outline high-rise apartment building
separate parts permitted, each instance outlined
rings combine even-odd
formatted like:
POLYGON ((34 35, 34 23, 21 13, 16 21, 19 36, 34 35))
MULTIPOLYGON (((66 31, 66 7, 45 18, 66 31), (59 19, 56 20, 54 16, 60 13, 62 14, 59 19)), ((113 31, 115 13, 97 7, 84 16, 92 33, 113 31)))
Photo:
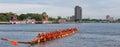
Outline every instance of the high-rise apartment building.
POLYGON ((82 18, 82 8, 79 6, 75 6, 75 21, 83 19, 82 18))

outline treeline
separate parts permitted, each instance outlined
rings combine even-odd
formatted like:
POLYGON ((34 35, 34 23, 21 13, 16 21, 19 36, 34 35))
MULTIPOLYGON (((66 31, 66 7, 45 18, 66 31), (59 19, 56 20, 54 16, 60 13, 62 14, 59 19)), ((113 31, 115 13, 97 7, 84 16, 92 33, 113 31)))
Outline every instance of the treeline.
MULTIPOLYGON (((22 14, 18 15, 11 12, 7 13, 0 13, 0 21, 8 21, 12 20, 12 16, 18 17, 17 18, 17 20, 22 20, 31 19, 35 19, 37 21, 41 21, 41 20, 46 18, 44 17, 48 14, 45 12, 44 12, 41 14, 36 13, 32 13, 22 14)), ((48 21, 49 20, 51 21, 56 20, 56 18, 48 17, 48 21)))
POLYGON ((120 22, 120 19, 115 20, 118 22, 120 22))
POLYGON ((22 20, 29 19, 34 19, 38 21, 40 21, 45 18, 43 15, 44 14, 38 14, 32 13, 28 13, 26 14, 22 14, 18 16, 18 20, 22 20))
MULTIPOLYGON (((106 19, 81 19, 81 21, 97 21, 95 22, 102 21, 106 21, 106 19)), ((117 21, 120 22, 120 19, 116 19, 113 21, 117 21)))
POLYGON ((13 14, 9 13, 0 13, 0 21, 10 21, 13 14))
POLYGON ((113 23, 120 22, 120 19, 111 20, 110 22, 110 20, 102 19, 91 19, 87 18, 89 19, 83 19, 75 21, 76 20, 72 20, 72 22, 83 22, 84 23, 89 22, 87 23, 94 22, 99 22, 97 23, 102 22, 109 22, 113 23))
MULTIPOLYGON (((29 13, 17 15, 17 14, 10 12, 8 13, 0 13, 0 22, 2 22, 3 20, 3 22, 12 20, 12 16, 16 16, 17 18, 17 20, 22 20, 31 19, 35 19, 37 21, 41 21, 41 20, 46 18, 44 17, 48 14, 45 12, 41 13, 43 14, 33 13, 29 13)), ((97 22, 101 21, 99 22, 104 21, 106 20, 100 19, 82 19, 77 21, 86 21, 84 22, 89 21, 93 21, 97 22)), ((49 17, 48 18, 49 21, 57 21, 61 19, 67 19, 65 18, 61 18, 59 15, 57 18, 49 17)), ((113 21, 115 22, 120 22, 120 18, 115 20, 113 21)), ((67 20, 70 21, 74 22, 74 20, 67 20)))

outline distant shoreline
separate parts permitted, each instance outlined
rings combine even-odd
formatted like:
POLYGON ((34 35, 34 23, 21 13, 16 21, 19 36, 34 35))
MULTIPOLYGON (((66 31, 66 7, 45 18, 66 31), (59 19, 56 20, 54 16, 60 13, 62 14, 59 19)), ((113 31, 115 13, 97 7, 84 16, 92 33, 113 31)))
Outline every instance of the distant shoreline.
POLYGON ((0 24, 12 24, 9 22, 0 22, 0 24))
MULTIPOLYGON (((75 24, 75 22, 67 22, 65 23, 49 23, 52 24, 75 24)), ((7 22, 0 22, 0 24, 11 24, 13 23, 7 22)), ((80 22, 83 23, 102 23, 100 22, 80 22)), ((120 22, 110 22, 113 23, 120 23, 120 22)), ((39 23, 35 23, 33 24, 37 24, 39 23)), ((42 23, 40 24, 45 24, 43 23, 42 23)), ((107 23, 106 21, 105 23, 107 23)), ((108 23, 110 23, 109 21, 108 23)), ((28 24, 29 24, 29 23, 28 22, 28 24)))

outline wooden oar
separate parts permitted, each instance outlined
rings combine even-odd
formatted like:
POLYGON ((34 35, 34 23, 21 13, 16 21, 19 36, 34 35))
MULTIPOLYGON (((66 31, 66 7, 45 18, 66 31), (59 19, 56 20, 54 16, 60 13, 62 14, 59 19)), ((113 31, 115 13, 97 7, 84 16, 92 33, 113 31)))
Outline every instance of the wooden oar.
POLYGON ((16 46, 18 46, 19 43, 17 41, 5 38, 1 38, 1 40, 12 42, 10 43, 16 46))
POLYGON ((34 43, 28 42, 19 42, 17 43, 28 44, 32 44, 34 43))
POLYGON ((16 46, 20 43, 27 44, 34 44, 31 42, 21 42, 9 39, 5 38, 1 38, 1 40, 12 42, 10 43, 16 46))

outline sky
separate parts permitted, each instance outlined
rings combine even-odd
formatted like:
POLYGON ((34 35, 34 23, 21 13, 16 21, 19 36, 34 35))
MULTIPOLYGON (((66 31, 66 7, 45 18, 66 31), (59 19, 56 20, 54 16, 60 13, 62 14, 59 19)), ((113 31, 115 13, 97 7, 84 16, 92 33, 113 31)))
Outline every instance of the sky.
POLYGON ((42 14, 40 13, 45 12, 50 16, 48 17, 56 17, 60 16, 62 17, 66 17, 74 15, 74 7, 77 5, 81 6, 83 11, 82 14, 83 18, 89 18, 93 19, 91 18, 100 19, 105 19, 106 17, 106 15, 110 15, 110 16, 115 18, 116 19, 120 18, 120 12, 119 14, 120 10, 120 5, 119 7, 120 3, 120 0, 0 0, 0 10, 1 14, 3 12, 14 12, 18 14, 25 13, 38 13, 42 14))

